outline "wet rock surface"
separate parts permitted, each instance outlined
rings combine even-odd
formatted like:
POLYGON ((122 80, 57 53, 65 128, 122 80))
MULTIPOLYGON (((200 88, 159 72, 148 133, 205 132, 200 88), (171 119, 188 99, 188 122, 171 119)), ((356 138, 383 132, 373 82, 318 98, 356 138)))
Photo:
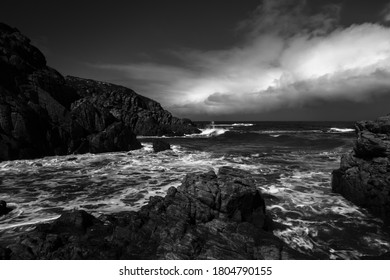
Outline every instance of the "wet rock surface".
POLYGON ((159 103, 142 96, 127 88, 107 83, 73 77, 64 77, 55 70, 47 66, 45 57, 38 49, 30 44, 30 40, 15 29, 0 22, 0 161, 76 153, 97 152, 105 152, 137 149, 142 146, 136 138, 136 134, 153 135, 194 133, 199 132, 191 121, 174 117, 167 111, 162 108, 159 103))
POLYGON ((7 207, 7 203, 5 201, 1 200, 0 201, 0 216, 6 215, 7 214, 12 211, 12 208, 7 207))
POLYGON ((153 141, 153 150, 155 153, 171 149, 170 144, 164 141, 160 140, 157 140, 153 141))
POLYGON ((38 225, 36 229, 19 237, 16 241, 9 244, 1 244, 0 258, 7 259, 283 259, 306 258, 300 254, 290 249, 271 233, 272 221, 267 215, 262 195, 247 172, 229 167, 222 167, 217 175, 213 172, 188 174, 178 188, 171 187, 165 197, 151 197, 149 203, 138 212, 124 212, 97 218, 84 211, 77 210, 66 212, 58 219, 52 223, 38 225))
POLYGON ((332 190, 342 195, 357 205, 367 208, 370 212, 388 222, 390 221, 390 163, 389 159, 390 155, 390 115, 381 117, 374 121, 365 121, 357 122, 355 126, 356 128, 357 139, 352 152, 342 156, 341 161, 340 168, 333 171, 332 182, 332 190))

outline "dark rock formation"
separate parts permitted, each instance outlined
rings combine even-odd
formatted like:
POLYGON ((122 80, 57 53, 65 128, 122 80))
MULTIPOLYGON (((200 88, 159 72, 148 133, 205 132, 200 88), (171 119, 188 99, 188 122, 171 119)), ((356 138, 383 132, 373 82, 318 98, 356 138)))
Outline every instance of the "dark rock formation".
MULTIPOLYGON (((111 122, 100 125, 96 120, 95 129, 89 130, 83 126, 82 118, 78 117, 77 113, 71 114, 72 104, 81 98, 76 91, 70 86, 62 75, 47 66, 45 58, 39 50, 30 45, 30 41, 16 30, 1 23, 0 28, 0 70, 2 74, 0 78, 0 160, 5 160, 23 158, 31 158, 49 155, 61 155, 76 152, 103 152, 115 150, 140 148, 140 144, 128 125, 121 123, 120 128, 125 130, 125 135, 113 135, 113 129, 109 126, 116 121, 113 117, 111 122), (106 137, 116 137, 119 139, 112 139, 107 143, 106 137)), ((118 124, 115 133, 119 130, 118 124)))
POLYGON ((101 118, 106 122, 111 121, 106 116, 110 116, 129 125, 134 132, 138 135, 150 136, 157 135, 174 135, 181 136, 185 134, 191 134, 200 132, 190 120, 173 117, 170 113, 162 108, 160 104, 146 97, 139 95, 130 89, 125 87, 97 81, 68 76, 66 79, 68 85, 75 89, 78 95, 82 97, 78 102, 72 105, 72 109, 73 115, 80 116, 89 122, 84 125, 88 126, 95 123, 96 119, 101 118), (103 112, 102 116, 97 116, 93 111, 103 112))
POLYGON ((153 151, 157 153, 158 152, 167 150, 171 149, 170 144, 164 141, 160 140, 157 140, 153 141, 153 151))
POLYGON ((71 153, 102 152, 137 149, 141 146, 134 133, 150 135, 195 133, 198 131, 191 121, 178 119, 163 109, 157 102, 141 96, 127 88, 106 83, 72 77, 65 78, 59 73, 46 65, 45 57, 39 50, 30 44, 30 40, 24 36, 16 29, 0 23, 0 160, 10 160, 24 158, 33 158, 51 155, 62 155, 71 153))
POLYGON ((342 156, 339 170, 333 171, 332 184, 333 191, 341 194, 355 204, 366 208, 374 214, 388 222, 390 219, 390 163, 389 159, 390 155, 390 116, 385 116, 373 121, 365 121, 357 122, 355 126, 356 128, 357 139, 352 152, 342 156))
POLYGON ((8 207, 7 208, 7 203, 5 201, 1 200, 0 201, 0 216, 2 216, 7 214, 12 211, 12 209, 8 207))
POLYGON ((73 211, 64 213, 59 219, 52 223, 39 225, 35 230, 22 236, 17 240, 0 250, 0 257, 15 259, 281 259, 298 258, 302 256, 288 248, 268 230, 272 226, 271 221, 267 216, 262 195, 247 172, 223 166, 217 175, 213 172, 192 174, 188 174, 178 188, 171 187, 165 197, 151 197, 150 202, 138 212, 125 212, 96 218, 83 211, 73 211))

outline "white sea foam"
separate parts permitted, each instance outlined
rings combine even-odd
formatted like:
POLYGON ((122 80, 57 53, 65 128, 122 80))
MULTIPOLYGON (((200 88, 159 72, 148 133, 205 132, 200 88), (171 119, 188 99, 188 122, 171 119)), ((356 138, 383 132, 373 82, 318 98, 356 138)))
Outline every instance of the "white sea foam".
POLYGON ((349 128, 331 128, 327 131, 330 133, 350 133, 355 131, 355 129, 349 128))
POLYGON ((206 172, 212 170, 217 171, 222 165, 230 165, 238 168, 249 169, 246 165, 233 158, 228 163, 223 156, 215 157, 207 152, 186 150, 177 145, 171 145, 172 149, 154 154, 151 143, 143 143, 143 148, 126 153, 89 154, 59 157, 49 157, 32 160, 23 160, 0 162, 0 171, 3 175, 1 183, 2 193, 0 198, 8 202, 11 207, 17 207, 17 211, 13 211, 8 215, 1 217, 1 224, 0 229, 21 225, 32 224, 56 217, 64 210, 77 208, 87 210, 93 213, 109 213, 130 210, 137 210, 149 201, 149 197, 157 195, 164 196, 170 187, 177 187, 185 175, 190 172, 206 172))
MULTIPOLYGON (((381 235, 373 232, 381 232, 379 220, 367 215, 366 211, 346 200, 342 196, 331 193, 330 184, 330 171, 324 166, 323 171, 301 171, 295 170, 291 174, 283 173, 274 185, 265 191, 279 198, 275 204, 268 205, 267 209, 272 215, 275 221, 288 226, 288 228, 275 230, 274 233, 292 247, 304 253, 311 252, 315 255, 330 258, 354 259, 362 255, 361 249, 353 247, 357 243, 366 250, 370 248, 375 252, 385 252, 390 245, 390 241, 381 235), (364 232, 354 236, 348 240, 343 240, 343 249, 329 245, 328 240, 335 240, 337 234, 345 232, 346 223, 349 229, 356 227, 356 231, 362 227, 368 227, 376 230, 364 232)), ((322 170, 319 166, 313 166, 312 170, 322 170)))
POLYGON ((380 252, 389 247, 389 240, 379 234, 378 221, 370 216, 362 209, 350 203, 340 196, 332 193, 330 185, 331 171, 339 166, 339 150, 310 153, 303 151, 296 151, 288 153, 271 153, 255 152, 246 156, 225 154, 219 155, 204 151, 189 150, 179 145, 172 145, 170 150, 154 154, 151 143, 143 143, 143 148, 126 153, 90 154, 4 162, 0 162, 0 171, 3 175, 1 183, 2 192, 0 198, 9 202, 11 207, 17 207, 13 214, 1 217, 1 229, 32 224, 56 218, 65 209, 84 209, 95 214, 133 210, 137 210, 149 201, 149 197, 157 195, 164 196, 170 187, 178 187, 186 173, 195 172, 218 171, 219 167, 227 165, 250 171, 262 192, 272 198, 267 203, 267 210, 275 221, 284 225, 286 229, 279 229, 274 233, 293 247, 305 253, 316 253, 337 258, 354 258, 360 254, 359 249, 347 249, 329 245, 326 238, 336 240, 335 232, 340 232, 356 224, 372 228, 364 233, 362 239, 353 238, 347 242, 364 247, 366 243, 380 252))
POLYGON ((229 125, 213 125, 213 127, 208 127, 203 129, 199 129, 202 133, 186 134, 183 136, 137 136, 138 139, 152 139, 173 138, 206 138, 219 136, 229 131, 233 127, 229 125))
POLYGON ((232 126, 242 126, 247 127, 252 126, 255 124, 249 123, 233 123, 232 126))
POLYGON ((192 134, 187 136, 189 136, 193 138, 202 137, 214 137, 219 136, 229 131, 229 129, 227 128, 204 128, 206 129, 201 129, 200 128, 201 132, 200 134, 192 134))

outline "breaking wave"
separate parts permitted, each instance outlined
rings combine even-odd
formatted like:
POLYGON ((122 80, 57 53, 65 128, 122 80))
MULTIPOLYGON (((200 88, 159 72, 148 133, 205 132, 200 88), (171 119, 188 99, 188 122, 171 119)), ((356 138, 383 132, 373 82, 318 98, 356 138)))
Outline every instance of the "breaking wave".
POLYGON ((214 137, 222 135, 231 130, 228 128, 207 128, 203 129, 199 129, 201 130, 201 133, 198 134, 194 134, 186 135, 186 137, 197 138, 203 138, 214 137))
POLYGON ((330 133, 348 133, 355 132, 355 129, 349 128, 331 128, 327 131, 330 133))
POLYGON ((255 124, 249 123, 233 123, 232 126, 244 126, 247 127, 252 126, 255 124))
POLYGON ((154 154, 151 143, 154 139, 142 139, 143 149, 126 152, 60 156, 37 159, 0 162, 0 199, 5 201, 15 210, 0 219, 0 239, 7 232, 22 232, 21 228, 32 227, 37 223, 57 218, 65 210, 77 208, 86 210, 94 215, 132 210, 136 211, 146 204, 151 196, 164 196, 169 188, 179 186, 186 173, 216 171, 222 166, 231 166, 251 172, 259 189, 263 192, 269 214, 275 222, 274 233, 293 248, 318 259, 355 259, 362 255, 374 255, 385 252, 390 246, 390 237, 381 230, 381 222, 370 215, 365 210, 354 205, 341 196, 333 193, 331 189, 331 171, 339 167, 340 155, 350 150, 353 138, 352 131, 346 124, 315 126, 311 124, 305 126, 293 125, 273 126, 269 124, 257 123, 252 127, 240 127, 232 124, 208 126, 201 130, 200 134, 169 138, 172 149, 154 154))

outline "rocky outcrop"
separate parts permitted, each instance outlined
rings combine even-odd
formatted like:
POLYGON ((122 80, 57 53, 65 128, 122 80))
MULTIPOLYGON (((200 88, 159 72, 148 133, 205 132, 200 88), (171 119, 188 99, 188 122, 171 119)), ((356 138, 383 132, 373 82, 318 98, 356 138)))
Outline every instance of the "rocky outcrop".
POLYGON ((171 149, 170 144, 164 141, 158 139, 158 140, 153 141, 153 151, 156 153, 162 151, 168 150, 171 149))
POLYGON ((5 201, 1 200, 0 201, 0 216, 2 216, 7 214, 12 211, 12 209, 8 207, 7 208, 7 203, 5 201))
POLYGON ((264 199, 247 172, 223 166, 217 175, 213 172, 188 174, 178 188, 171 187, 165 197, 151 197, 149 203, 138 212, 125 212, 97 218, 83 211, 73 211, 65 213, 53 223, 40 225, 33 231, 14 240, 0 250, 0 257, 15 259, 281 259, 298 258, 302 256, 286 247, 282 242, 271 233, 272 222, 266 212, 264 199))
POLYGON ((181 136, 185 134, 191 134, 200 132, 190 120, 173 117, 169 112, 163 109, 159 103, 146 97, 139 95, 132 90, 125 87, 108 83, 68 76, 66 80, 69 85, 76 90, 77 94, 83 98, 73 104, 72 111, 75 117, 85 114, 83 111, 87 107, 87 112, 90 116, 89 121, 93 120, 90 107, 92 103, 95 111, 104 112, 104 115, 110 115, 124 123, 128 124, 137 135, 150 136, 156 135, 160 136, 162 135, 181 136))
POLYGON ((136 149, 142 147, 134 134, 153 135, 195 133, 198 131, 191 121, 176 118, 162 108, 157 102, 141 96, 127 88, 106 83, 72 77, 65 78, 59 73, 46 65, 45 57, 39 50, 30 44, 30 40, 15 29, 0 22, 0 161, 25 158, 33 158, 52 155, 62 155, 71 153, 102 152, 136 149))
POLYGON ((390 120, 389 116, 381 117, 374 121, 362 121, 355 123, 357 138, 352 152, 342 156, 339 170, 333 171, 332 182, 332 187, 333 191, 339 193, 357 205, 367 208, 372 213, 388 222, 390 221, 390 120))

